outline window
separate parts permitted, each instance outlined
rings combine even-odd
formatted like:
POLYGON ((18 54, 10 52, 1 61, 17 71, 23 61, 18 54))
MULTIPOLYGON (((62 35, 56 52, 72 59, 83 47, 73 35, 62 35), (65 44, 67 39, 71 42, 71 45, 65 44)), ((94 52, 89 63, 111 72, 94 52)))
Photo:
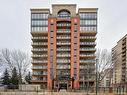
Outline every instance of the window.
POLYGON ((60 10, 58 13, 58 17, 61 18, 70 18, 70 12, 66 10, 60 10))
POLYGON ((39 32, 39 31, 43 32, 41 31, 48 31, 48 14, 46 13, 32 13, 31 16, 32 14, 31 19, 31 28, 32 26, 31 30, 35 32, 35 31, 39 32))
POLYGON ((94 13, 86 13, 88 12, 84 13, 86 12, 78 14, 80 15, 80 31, 96 31, 97 23, 97 13, 96 12, 94 13))
POLYGON ((74 32, 77 32, 77 30, 74 30, 74 32))
POLYGON ((32 13, 31 16, 32 14, 31 18, 34 19, 48 19, 48 13, 32 13))
POLYGON ((80 19, 96 19, 97 17, 97 13, 96 12, 90 13, 85 12, 83 13, 78 14, 80 15, 80 19))

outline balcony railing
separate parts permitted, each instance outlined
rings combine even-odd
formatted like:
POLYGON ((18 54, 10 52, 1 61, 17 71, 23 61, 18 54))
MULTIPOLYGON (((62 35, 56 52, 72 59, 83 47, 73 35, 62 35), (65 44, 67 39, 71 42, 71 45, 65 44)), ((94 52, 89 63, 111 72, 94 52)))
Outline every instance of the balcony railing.
POLYGON ((61 23, 57 24, 57 27, 70 27, 72 25, 69 23, 61 23))
POLYGON ((57 48, 57 51, 70 51, 72 49, 68 48, 57 48))
POLYGON ((96 45, 96 43, 94 42, 80 42, 80 45, 96 45))
POLYGON ((80 39, 97 39, 93 36, 80 36, 80 39))
POLYGON ((72 37, 68 36, 57 36, 57 39, 70 39, 72 37))
POLYGON ((57 63, 70 63, 70 60, 63 60, 57 59, 57 63))
POLYGON ((41 42, 33 42, 32 45, 48 45, 47 41, 46 43, 42 42, 41 42))
POLYGON ((93 48, 80 48, 80 51, 95 51, 97 49, 93 48))
POLYGON ((57 33, 71 33, 68 29, 67 31, 65 30, 57 30, 57 33))
POLYGON ((66 65, 62 66, 64 65, 60 66, 58 64, 56 69, 70 69, 70 66, 64 66, 66 65))
POLYGON ((80 63, 95 63, 95 60, 80 60, 80 63))
POLYGON ((46 55, 39 55, 36 54, 32 55, 32 57, 49 57, 46 55))
POLYGON ((48 37, 34 37, 31 39, 48 39, 48 37))
POLYGON ((40 82, 41 81, 47 81, 47 78, 33 78, 32 81, 40 82))
POLYGON ((57 54, 57 57, 70 57, 72 55, 68 54, 57 54))
POLYGON ((33 69, 47 69, 47 66, 33 66, 33 69))
POLYGON ((71 45, 71 43, 70 42, 66 43, 64 43, 60 42, 62 43, 58 42, 57 45, 71 45))
POLYGON ((37 61, 33 60, 32 63, 48 63, 48 61, 46 60, 41 61, 37 61))
POLYGON ((33 72, 33 75, 47 75, 47 72, 41 73, 37 72, 33 72))
POLYGON ((95 56, 95 54, 80 54, 80 57, 91 57, 95 56))
POLYGON ((94 76, 91 77, 80 77, 80 81, 84 81, 89 80, 89 81, 93 80, 94 82, 95 78, 94 76))
POLYGON ((32 51, 45 51, 49 50, 45 48, 46 49, 42 49, 38 48, 40 49, 34 48, 33 47, 32 51))
POLYGON ((90 70, 91 69, 95 69, 95 65, 91 65, 93 66, 89 65, 89 67, 86 65, 80 65, 80 69, 84 69, 83 70, 85 69, 90 70))

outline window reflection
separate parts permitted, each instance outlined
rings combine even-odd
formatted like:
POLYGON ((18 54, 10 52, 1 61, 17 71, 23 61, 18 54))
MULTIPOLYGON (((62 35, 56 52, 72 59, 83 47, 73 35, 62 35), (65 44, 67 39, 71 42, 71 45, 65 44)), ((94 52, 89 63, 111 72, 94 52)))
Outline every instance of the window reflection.
POLYGON ((34 31, 38 31, 36 32, 43 31, 48 31, 48 14, 46 13, 35 13, 37 14, 33 13, 32 12, 31 19, 31 23, 32 29, 30 30, 34 31))
POLYGON ((70 12, 66 10, 62 10, 58 12, 58 17, 61 18, 70 18, 70 12))
POLYGON ((78 14, 80 15, 80 31, 96 31, 97 29, 97 13, 96 12, 94 13, 86 13, 88 12, 84 13, 86 12, 78 14))

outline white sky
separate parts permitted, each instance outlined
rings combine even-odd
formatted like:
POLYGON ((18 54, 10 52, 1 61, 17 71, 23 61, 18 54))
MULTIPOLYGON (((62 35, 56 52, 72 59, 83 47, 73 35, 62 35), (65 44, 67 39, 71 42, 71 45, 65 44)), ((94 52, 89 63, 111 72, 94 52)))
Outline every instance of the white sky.
POLYGON ((51 7, 51 4, 59 4, 57 3, 64 4, 77 4, 77 8, 82 7, 94 7, 99 8, 98 13, 98 27, 97 44, 97 48, 104 48, 109 50, 114 46, 116 45, 117 41, 127 33, 127 0, 0 0, 0 48, 19 49, 23 50, 24 51, 30 52, 31 48, 31 44, 30 25, 30 8, 47 8, 51 7))

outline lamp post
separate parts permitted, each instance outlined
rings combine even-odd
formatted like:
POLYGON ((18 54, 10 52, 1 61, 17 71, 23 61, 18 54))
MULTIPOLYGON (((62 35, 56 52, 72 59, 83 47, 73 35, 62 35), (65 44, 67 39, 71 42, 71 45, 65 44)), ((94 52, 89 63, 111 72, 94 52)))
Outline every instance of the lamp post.
POLYGON ((96 59, 96 95, 97 95, 98 91, 98 59, 96 59))

